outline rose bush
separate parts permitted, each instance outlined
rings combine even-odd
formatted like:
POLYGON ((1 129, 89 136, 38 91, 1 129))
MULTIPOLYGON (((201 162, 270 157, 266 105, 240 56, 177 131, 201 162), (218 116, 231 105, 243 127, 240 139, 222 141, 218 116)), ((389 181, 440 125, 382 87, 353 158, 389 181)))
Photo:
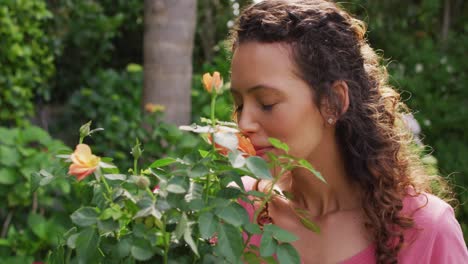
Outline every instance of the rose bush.
MULTIPOLYGON (((137 141, 131 152, 134 158, 134 167, 124 173, 112 164, 112 159, 93 155, 90 147, 82 142, 88 135, 100 129, 90 130, 90 122, 80 129, 80 140, 73 154, 58 155, 69 164, 69 174, 77 176, 67 178, 82 189, 84 195, 81 207, 70 216, 74 226, 65 233, 59 246, 49 255, 48 263, 133 263, 137 262, 158 263, 262 263, 300 263, 299 255, 290 243, 296 240, 296 236, 270 223, 263 226, 250 221, 246 210, 237 201, 255 203, 258 207, 253 219, 257 219, 267 202, 276 194, 289 196, 273 189, 274 183, 280 179, 270 173, 271 166, 282 168, 277 176, 296 167, 304 167, 321 177, 306 160, 298 160, 288 155, 288 147, 278 140, 270 139, 272 145, 282 150, 284 154, 278 156, 269 155, 270 164, 256 155, 248 138, 243 137, 233 123, 216 120, 214 106, 209 119, 202 119, 203 125, 180 126, 180 129, 200 134, 207 142, 204 149, 196 149, 190 154, 179 157, 167 157, 154 161, 149 167, 139 168, 139 161, 143 152, 141 144, 137 141), (273 182, 270 188, 264 192, 245 190, 241 178, 245 175, 273 182), (248 244, 250 237, 255 234, 264 234, 260 248, 248 244)), ((216 72, 211 79, 204 77, 205 86, 212 97, 211 106, 216 105, 216 99, 223 91, 221 77, 216 72)), ((312 231, 318 231, 306 214, 297 214, 312 231)), ((62 178, 66 175, 52 175, 62 178)))

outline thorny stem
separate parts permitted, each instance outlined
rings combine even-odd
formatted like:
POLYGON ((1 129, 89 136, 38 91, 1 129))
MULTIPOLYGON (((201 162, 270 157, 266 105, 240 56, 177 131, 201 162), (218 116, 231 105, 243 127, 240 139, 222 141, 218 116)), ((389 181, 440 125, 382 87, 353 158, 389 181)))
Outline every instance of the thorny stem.
POLYGON ((271 185, 265 198, 263 199, 261 204, 259 208, 255 212, 253 220, 256 221, 257 218, 259 214, 265 206, 271 199, 272 195, 273 197, 273 192, 275 184, 277 183, 280 178, 285 172, 286 171, 285 168, 282 168, 279 174, 280 175, 275 175, 271 185))

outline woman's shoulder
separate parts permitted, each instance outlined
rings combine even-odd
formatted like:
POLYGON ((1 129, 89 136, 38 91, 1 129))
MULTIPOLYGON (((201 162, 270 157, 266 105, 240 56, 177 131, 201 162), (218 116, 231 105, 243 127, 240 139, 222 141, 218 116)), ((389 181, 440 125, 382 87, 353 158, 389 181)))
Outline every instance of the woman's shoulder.
POLYGON ((459 263, 460 260, 468 260, 468 253, 460 225, 456 219, 453 208, 446 202, 437 196, 424 192, 417 195, 413 194, 408 195, 404 198, 402 214, 413 218, 414 222, 414 226, 405 232, 405 242, 401 253, 405 263, 459 263))
POLYGON ((422 225, 431 225, 437 223, 439 219, 448 213, 453 214, 453 208, 446 202, 440 198, 430 193, 423 192, 419 194, 412 193, 408 194, 403 200, 403 207, 402 214, 410 216, 414 219, 415 223, 422 225))

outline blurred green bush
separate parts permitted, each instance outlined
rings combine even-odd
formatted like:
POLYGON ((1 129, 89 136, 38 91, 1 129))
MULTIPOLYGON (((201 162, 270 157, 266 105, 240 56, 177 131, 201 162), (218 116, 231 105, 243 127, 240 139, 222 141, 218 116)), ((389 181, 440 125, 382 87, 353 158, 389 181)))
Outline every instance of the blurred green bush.
POLYGON ((70 195, 72 192, 70 184, 66 179, 58 179, 50 182, 49 173, 41 172, 46 174, 42 183, 34 180, 33 173, 39 171, 43 168, 56 168, 52 173, 66 173, 66 168, 54 165, 59 163, 54 156, 62 151, 70 150, 62 142, 52 139, 47 132, 37 127, 29 126, 25 128, 10 128, 0 127, 0 199, 2 203, 0 210, 0 218, 2 224, 0 238, 0 263, 30 263, 34 260, 43 259, 47 256, 48 250, 59 242, 58 238, 69 228, 71 222, 68 216, 72 211, 76 210, 77 201, 73 200, 76 195, 70 195), (49 186, 36 190, 38 186, 51 182, 49 186))
POLYGON ((47 33, 46 28, 51 22, 52 14, 47 8, 45 1, 41 0, 0 0, 0 125, 22 124, 34 114, 34 97, 41 97, 48 101, 51 95, 49 82, 55 71, 53 54, 51 50, 51 41, 53 41, 47 33))

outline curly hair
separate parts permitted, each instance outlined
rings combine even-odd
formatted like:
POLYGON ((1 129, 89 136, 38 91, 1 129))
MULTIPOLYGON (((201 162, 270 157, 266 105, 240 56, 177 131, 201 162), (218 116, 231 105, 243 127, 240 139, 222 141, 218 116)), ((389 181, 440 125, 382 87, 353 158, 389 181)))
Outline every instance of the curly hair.
POLYGON ((450 193, 445 182, 438 175, 430 175, 420 161, 420 156, 410 145, 413 140, 412 135, 403 123, 402 116, 409 112, 398 94, 388 83, 388 75, 385 67, 381 65, 381 59, 369 45, 365 38, 366 28, 363 22, 353 17, 333 2, 322 0, 268 0, 250 6, 241 12, 231 33, 231 44, 233 49, 245 42, 271 43, 276 42, 285 43, 291 47, 293 61, 298 68, 300 77, 310 86, 314 93, 314 101, 318 106, 325 97, 334 107, 335 113, 339 118, 336 124, 337 139, 345 156, 347 171, 352 172, 351 179, 359 185, 363 194, 361 203, 366 217, 365 226, 376 245, 376 256, 378 263, 397 263, 398 254, 404 242, 403 231, 415 226, 411 215, 402 215, 403 199, 412 190, 413 196, 424 192, 433 193, 432 186, 437 186, 438 196, 450 193), (331 88, 333 83, 338 80, 346 82, 349 88, 349 109, 342 114, 340 101, 331 88))

